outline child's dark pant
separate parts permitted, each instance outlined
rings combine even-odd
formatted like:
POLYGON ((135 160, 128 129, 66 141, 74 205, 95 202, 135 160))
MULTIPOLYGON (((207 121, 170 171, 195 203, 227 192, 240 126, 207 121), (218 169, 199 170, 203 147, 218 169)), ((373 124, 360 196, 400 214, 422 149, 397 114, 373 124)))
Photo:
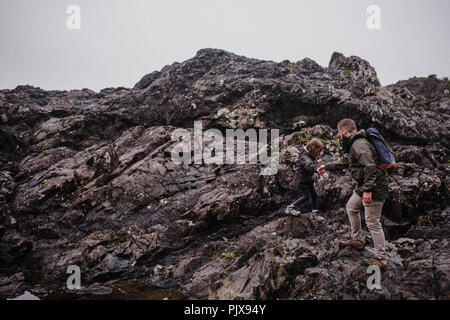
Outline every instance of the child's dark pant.
POLYGON ((317 210, 318 208, 318 195, 316 190, 313 184, 309 185, 300 187, 301 197, 297 199, 293 204, 292 202, 292 206, 295 206, 303 203, 311 199, 312 201, 313 210, 317 210))

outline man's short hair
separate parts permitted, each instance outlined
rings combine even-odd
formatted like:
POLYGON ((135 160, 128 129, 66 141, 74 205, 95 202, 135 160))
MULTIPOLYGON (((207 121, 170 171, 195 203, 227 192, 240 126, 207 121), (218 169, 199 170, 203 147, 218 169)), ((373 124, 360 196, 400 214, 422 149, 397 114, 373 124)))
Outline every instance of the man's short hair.
POLYGON ((354 120, 350 119, 347 118, 340 121, 337 126, 338 131, 342 131, 340 130, 345 129, 349 132, 352 133, 357 131, 356 122, 355 124, 354 120))

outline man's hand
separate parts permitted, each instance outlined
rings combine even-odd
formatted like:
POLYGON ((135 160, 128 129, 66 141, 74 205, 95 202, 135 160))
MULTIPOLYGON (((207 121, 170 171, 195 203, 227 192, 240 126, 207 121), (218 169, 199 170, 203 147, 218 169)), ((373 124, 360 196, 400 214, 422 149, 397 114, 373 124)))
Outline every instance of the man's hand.
POLYGON ((317 170, 318 173, 321 174, 322 174, 326 171, 325 166, 326 165, 321 165, 317 170))
POLYGON ((372 198, 372 193, 370 192, 364 192, 363 195, 363 199, 364 203, 371 203, 373 201, 372 198))

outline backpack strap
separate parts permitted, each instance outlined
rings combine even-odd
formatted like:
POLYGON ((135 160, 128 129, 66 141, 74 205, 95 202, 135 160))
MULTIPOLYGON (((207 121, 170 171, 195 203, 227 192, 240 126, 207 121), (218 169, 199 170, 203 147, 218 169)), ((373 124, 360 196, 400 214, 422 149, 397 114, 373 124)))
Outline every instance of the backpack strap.
POLYGON ((361 134, 357 134, 356 136, 352 138, 353 139, 349 142, 348 147, 348 149, 343 151, 346 151, 344 152, 350 153, 350 151, 352 147, 354 142, 359 139, 362 138, 364 138, 368 140, 366 137, 361 134))

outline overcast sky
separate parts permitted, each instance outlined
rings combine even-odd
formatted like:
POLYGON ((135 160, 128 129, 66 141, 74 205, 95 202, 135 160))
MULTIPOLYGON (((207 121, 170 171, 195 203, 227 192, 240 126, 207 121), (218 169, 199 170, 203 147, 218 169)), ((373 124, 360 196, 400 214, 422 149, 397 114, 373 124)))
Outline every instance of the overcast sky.
POLYGON ((385 85, 414 76, 426 76, 436 73, 439 77, 450 76, 450 0, 290 0, 68 0, 0 0, 0 88, 13 88, 20 84, 29 84, 46 89, 72 89, 89 88, 97 91, 106 87, 131 87, 144 75, 174 62, 181 62, 194 56, 198 49, 209 47, 223 49, 245 56, 279 62, 286 59, 297 61, 307 57, 326 67, 334 50, 347 55, 357 55, 369 61, 377 70, 381 83, 385 85), (70 15, 65 12, 69 5, 77 5, 81 10, 81 29, 72 31, 66 27, 70 15), (369 30, 366 24, 369 15, 366 11, 370 5, 377 5, 381 11, 381 30, 369 30))

